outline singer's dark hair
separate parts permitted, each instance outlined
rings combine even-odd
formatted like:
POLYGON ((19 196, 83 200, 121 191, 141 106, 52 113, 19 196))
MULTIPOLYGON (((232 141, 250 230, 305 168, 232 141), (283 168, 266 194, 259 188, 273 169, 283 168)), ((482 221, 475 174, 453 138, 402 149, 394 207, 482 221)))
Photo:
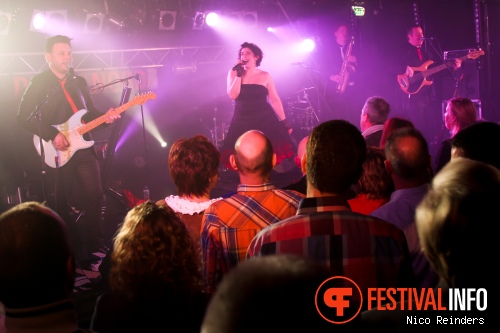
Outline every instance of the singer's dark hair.
POLYGON ((57 35, 47 39, 45 45, 45 52, 48 53, 52 52, 53 46, 58 43, 63 43, 67 44, 71 46, 71 38, 61 35, 57 35))
POLYGON ((254 54, 254 55, 258 57, 256 64, 257 68, 261 63, 264 55, 262 51, 258 46, 253 43, 244 42, 241 46, 238 52, 238 57, 236 58, 240 59, 241 57, 241 52, 243 48, 249 48, 254 54))

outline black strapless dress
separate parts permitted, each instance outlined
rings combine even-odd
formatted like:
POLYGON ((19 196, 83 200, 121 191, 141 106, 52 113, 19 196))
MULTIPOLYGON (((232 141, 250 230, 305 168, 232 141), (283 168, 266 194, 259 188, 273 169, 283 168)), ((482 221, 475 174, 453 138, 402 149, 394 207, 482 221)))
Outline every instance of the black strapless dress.
POLYGON ((229 166, 229 155, 234 152, 234 145, 237 139, 245 132, 251 130, 258 130, 264 133, 270 140, 273 146, 274 153, 276 153, 278 165, 284 159, 292 158, 295 153, 295 144, 284 125, 279 120, 267 99, 268 95, 268 91, 265 86, 258 84, 242 84, 240 93, 235 102, 234 114, 221 150, 221 161, 225 166, 229 166))

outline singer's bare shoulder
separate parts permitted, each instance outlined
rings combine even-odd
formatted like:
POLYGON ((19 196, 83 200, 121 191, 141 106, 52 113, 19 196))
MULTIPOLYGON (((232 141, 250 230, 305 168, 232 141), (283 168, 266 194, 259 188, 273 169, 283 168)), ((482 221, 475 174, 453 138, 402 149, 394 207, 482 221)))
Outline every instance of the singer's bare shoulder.
POLYGON ((274 84, 273 78, 272 77, 270 73, 265 71, 261 70, 261 75, 265 82, 265 85, 268 86, 268 84, 274 84))

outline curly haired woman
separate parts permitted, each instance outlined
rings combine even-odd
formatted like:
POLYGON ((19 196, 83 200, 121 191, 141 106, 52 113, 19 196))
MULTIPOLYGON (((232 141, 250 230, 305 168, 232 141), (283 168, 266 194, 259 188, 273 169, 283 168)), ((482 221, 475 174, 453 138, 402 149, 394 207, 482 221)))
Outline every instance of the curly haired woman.
POLYGON ((170 207, 147 201, 129 211, 115 237, 113 250, 111 258, 110 291, 99 296, 91 322, 91 329, 100 332, 142 332, 162 331, 182 327, 182 332, 199 332, 202 319, 207 302, 207 299, 201 288, 201 279, 197 252, 188 231, 175 212, 170 207))

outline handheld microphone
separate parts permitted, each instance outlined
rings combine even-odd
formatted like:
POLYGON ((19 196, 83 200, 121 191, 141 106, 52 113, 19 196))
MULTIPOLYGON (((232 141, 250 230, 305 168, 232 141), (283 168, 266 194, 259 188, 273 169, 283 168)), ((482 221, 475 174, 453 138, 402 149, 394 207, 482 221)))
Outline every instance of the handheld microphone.
POLYGON ((433 40, 436 38, 432 37, 420 37, 419 39, 422 41, 429 40, 433 40))
POLYGON ((239 63, 235 65, 232 69, 232 70, 236 70, 240 67, 246 64, 248 61, 244 60, 242 60, 242 63, 239 63))

